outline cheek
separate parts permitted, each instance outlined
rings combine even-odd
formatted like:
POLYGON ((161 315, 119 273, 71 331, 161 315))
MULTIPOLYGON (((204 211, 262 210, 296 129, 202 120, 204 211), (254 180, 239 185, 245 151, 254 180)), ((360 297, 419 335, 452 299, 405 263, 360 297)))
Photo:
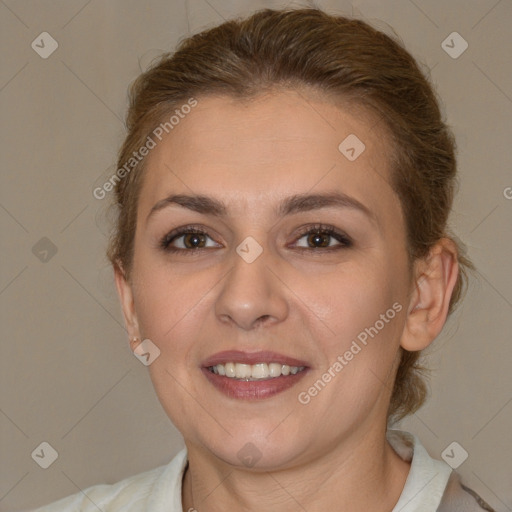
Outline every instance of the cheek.
MULTIPOLYGON (((314 372, 301 388, 303 401, 305 395, 313 400, 312 407, 326 415, 326 421, 339 426, 340 422, 355 423, 363 420, 376 403, 381 403, 382 395, 392 388, 393 369, 399 348, 400 333, 403 328, 405 307, 401 304, 400 295, 390 281, 374 276, 369 280, 365 279, 352 272, 349 279, 347 275, 343 287, 338 286, 337 291, 328 298, 319 294, 310 297, 318 306, 315 313, 324 312, 323 320, 329 327, 329 331, 310 314, 312 336, 323 356, 314 372), (324 386, 320 380, 328 383, 324 386)), ((335 286, 335 282, 331 280, 331 285, 335 286)))
POLYGON ((321 331, 324 335, 319 337, 327 343, 329 349, 339 350, 361 333, 378 323, 379 331, 396 331, 397 322, 395 322, 398 305, 393 310, 393 304, 401 302, 402 295, 396 279, 393 279, 389 272, 379 268, 383 265, 376 262, 372 264, 357 266, 353 265, 313 280, 296 276, 294 290, 301 299, 303 314, 310 319, 310 327, 317 325, 318 335, 321 331))
POLYGON ((322 354, 315 372, 301 390, 307 393, 310 388, 313 394, 317 392, 309 386, 323 389, 322 384, 314 384, 323 377, 333 383, 327 392, 323 392, 318 404, 331 407, 334 415, 339 414, 341 409, 357 411, 367 410, 385 388, 391 386, 392 370, 399 346, 400 335, 404 324, 404 311, 402 286, 389 270, 385 272, 379 263, 373 264, 334 273, 316 286, 312 287, 303 282, 301 296, 310 306, 310 310, 304 307, 302 312, 309 320, 307 327, 310 331, 314 342, 322 354))
POLYGON ((194 359, 194 351, 207 315, 212 306, 208 300, 208 292, 214 284, 212 277, 191 276, 183 277, 171 272, 168 267, 147 264, 138 268, 135 300, 138 320, 142 336, 151 340, 160 349, 160 354, 148 368, 152 382, 161 405, 178 429, 191 429, 186 420, 190 415, 202 415, 201 411, 192 411, 195 402, 190 400, 190 396, 201 396, 200 390, 196 388, 198 380, 190 377, 194 359))
POLYGON ((143 335, 151 339, 160 340, 171 335, 183 322, 188 322, 190 315, 196 308, 200 307, 201 299, 206 296, 213 283, 212 276, 193 274, 182 276, 168 265, 148 256, 141 255, 137 265, 134 269, 135 289, 135 305, 138 319, 143 335))
POLYGON ((212 332, 210 328, 214 305, 213 301, 222 276, 212 270, 183 274, 168 264, 157 261, 149 255, 146 259, 141 256, 138 267, 134 268, 135 288, 135 304, 141 335, 151 340, 160 350, 160 356, 149 366, 151 377, 161 399, 168 395, 171 403, 176 402, 176 397, 184 394, 179 385, 186 385, 188 391, 194 393, 196 381, 190 378, 190 373, 197 365, 198 354, 203 348, 197 340, 206 339, 212 332))

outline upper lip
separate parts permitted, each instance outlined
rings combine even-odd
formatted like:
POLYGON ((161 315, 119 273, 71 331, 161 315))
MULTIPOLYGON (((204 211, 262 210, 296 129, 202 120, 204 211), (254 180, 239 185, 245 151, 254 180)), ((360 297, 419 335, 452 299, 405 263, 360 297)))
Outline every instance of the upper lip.
POLYGON ((202 366, 206 368, 230 362, 235 363, 247 364, 268 363, 276 363, 299 367, 308 367, 307 363, 301 360, 281 354, 271 351, 246 352, 237 350, 229 350, 216 353, 203 361, 202 366))

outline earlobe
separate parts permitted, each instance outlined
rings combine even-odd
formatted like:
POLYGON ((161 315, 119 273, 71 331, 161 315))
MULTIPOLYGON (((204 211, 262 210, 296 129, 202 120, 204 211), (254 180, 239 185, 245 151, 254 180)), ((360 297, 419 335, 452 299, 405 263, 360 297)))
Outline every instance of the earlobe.
POLYGON ((457 248, 453 241, 447 238, 443 238, 432 248, 428 256, 424 259, 416 262, 414 270, 415 277, 408 310, 408 314, 401 340, 401 347, 409 351, 419 351, 427 347, 440 333, 447 319, 451 297, 458 278, 457 248))
POLYGON ((126 327, 132 346, 134 339, 138 339, 140 337, 138 324, 133 295, 132 285, 126 277, 121 265, 119 264, 114 267, 114 273, 116 286, 124 317, 126 327))

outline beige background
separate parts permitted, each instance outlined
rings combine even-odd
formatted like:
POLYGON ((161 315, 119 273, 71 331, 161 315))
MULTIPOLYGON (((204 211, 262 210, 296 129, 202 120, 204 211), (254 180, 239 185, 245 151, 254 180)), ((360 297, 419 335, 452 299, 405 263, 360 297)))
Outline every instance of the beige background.
MULTIPOLYGON (((46 503, 97 483, 110 483, 169 461, 183 443, 158 403, 145 368, 129 351, 111 272, 104 256, 106 241, 105 201, 95 200, 91 191, 114 171, 115 155, 122 138, 127 86, 160 50, 173 49, 178 39, 237 14, 244 14, 262 7, 281 7, 286 1, 156 0, 145 2, 130 0, 1 0, 0 5, 1 32, 0 103, 2 118, 2 180, 0 211, 2 255, 0 291, 2 337, 0 395, 0 511, 16 511, 46 503), (30 454, 44 440, 58 451, 58 459, 45 471, 35 463, 30 454), (60 46, 44 60, 30 46, 42 31, 49 32, 60 46), (45 244, 43 236, 52 241, 58 252, 44 255, 45 244)), ((511 241, 512 201, 511 142, 512 96, 511 47, 512 4, 511 0, 349 1, 318 1, 317 6, 359 16, 384 29, 391 24, 417 58, 429 67, 458 140, 461 184, 451 224, 466 243, 478 270, 464 304, 435 345, 428 360, 433 369, 431 402, 405 423, 403 427, 417 434, 436 458, 454 440, 470 454, 458 470, 497 511, 512 511, 512 384, 510 374, 512 347, 510 337, 512 312, 511 241), (440 45, 451 32, 458 31, 470 46, 458 59, 451 58, 440 45)))

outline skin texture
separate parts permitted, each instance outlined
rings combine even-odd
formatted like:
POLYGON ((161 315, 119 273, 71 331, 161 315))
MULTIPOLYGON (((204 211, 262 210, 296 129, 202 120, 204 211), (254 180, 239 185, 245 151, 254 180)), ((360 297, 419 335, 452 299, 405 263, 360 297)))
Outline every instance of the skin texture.
MULTIPOLYGON (((408 267, 404 220, 398 198, 390 186, 389 147, 386 133, 368 111, 338 107, 312 92, 281 90, 246 101, 220 96, 198 98, 198 106, 147 156, 146 173, 139 201, 133 266, 128 280, 116 269, 116 281, 130 338, 150 339, 162 353, 148 368, 162 407, 184 436, 190 464, 183 485, 184 510, 294 510, 390 511, 398 500, 410 468, 385 442, 386 415, 401 346, 409 350, 421 350, 433 341, 442 328, 457 275, 456 249, 444 238, 433 249, 429 258, 408 267), (229 398, 217 390, 202 374, 201 363, 217 352, 234 349, 250 352, 270 350, 308 362, 308 373, 293 387, 268 399, 251 401, 229 398), (397 302, 402 308, 306 406, 298 401, 298 393, 306 391, 350 348, 352 341, 397 302), (362 203, 372 215, 353 208, 332 206, 279 217, 276 206, 293 194, 341 192, 362 203), (222 217, 198 213, 173 204, 148 215, 155 204, 171 194, 207 195, 225 203, 228 214, 222 217), (173 229, 191 224, 207 231, 206 249, 166 253, 158 244, 173 229), (346 234, 353 243, 349 247, 326 235, 326 244, 338 249, 329 251, 298 230, 317 223, 326 224, 346 234), (351 133, 365 143, 365 151, 354 161, 349 161, 337 147, 351 133), (264 250, 254 262, 248 263, 236 253, 236 247, 250 235, 264 250), (245 467, 237 454, 248 443, 252 443, 261 457, 253 467, 245 467)), ((172 243, 183 249, 183 236, 172 243)))

